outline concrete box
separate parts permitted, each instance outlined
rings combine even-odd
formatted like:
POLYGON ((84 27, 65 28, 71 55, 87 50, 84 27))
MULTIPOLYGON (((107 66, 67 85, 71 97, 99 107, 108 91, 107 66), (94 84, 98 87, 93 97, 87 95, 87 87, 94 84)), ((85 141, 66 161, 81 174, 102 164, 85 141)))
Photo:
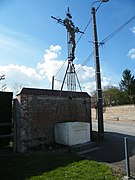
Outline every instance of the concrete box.
POLYGON ((55 142, 60 144, 72 146, 73 145, 85 143, 89 141, 90 141, 90 123, 82 122, 67 122, 63 123, 57 123, 55 126, 55 142))

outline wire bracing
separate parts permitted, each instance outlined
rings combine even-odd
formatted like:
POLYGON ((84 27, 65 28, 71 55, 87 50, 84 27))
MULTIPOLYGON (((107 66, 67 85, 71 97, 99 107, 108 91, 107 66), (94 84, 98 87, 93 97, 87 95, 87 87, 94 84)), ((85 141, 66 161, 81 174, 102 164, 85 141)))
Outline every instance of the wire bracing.
MULTIPOLYGON (((105 38, 101 41, 99 43, 99 47, 103 45, 110 40, 116 35, 124 28, 131 22, 135 19, 135 15, 134 15, 131 17, 125 22, 116 29, 105 38)), ((81 66, 80 64, 80 66, 77 70, 76 72, 79 72, 83 67, 83 66, 87 64, 89 60, 93 57, 94 53, 94 50, 85 60, 82 64, 81 66)))

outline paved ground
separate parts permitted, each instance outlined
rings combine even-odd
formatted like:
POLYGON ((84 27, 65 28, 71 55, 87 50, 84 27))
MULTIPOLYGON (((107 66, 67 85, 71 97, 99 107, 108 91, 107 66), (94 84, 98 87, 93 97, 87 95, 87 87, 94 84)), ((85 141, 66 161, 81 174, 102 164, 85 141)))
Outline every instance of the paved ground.
MULTIPOLYGON (((130 165, 131 175, 134 175, 135 177, 135 136, 128 136, 124 134, 114 133, 112 133, 106 132, 104 137, 104 141, 100 142, 96 142, 96 144, 92 151, 88 153, 84 154, 85 157, 89 159, 98 161, 102 162, 106 162, 114 166, 114 167, 116 166, 119 170, 119 168, 125 171, 125 157, 124 142, 124 138, 125 136, 128 137, 128 145, 130 161, 130 165)), ((124 172, 125 174, 126 176, 126 172, 124 172)))
MULTIPOLYGON (((121 121, 115 121, 105 120, 104 123, 104 130, 108 132, 114 132, 118 133, 125 134, 135 137, 135 121, 130 120, 128 121, 123 121, 125 120, 121 121)), ((92 121, 92 129, 95 131, 97 131, 98 127, 98 123, 96 119, 95 121, 92 121)))

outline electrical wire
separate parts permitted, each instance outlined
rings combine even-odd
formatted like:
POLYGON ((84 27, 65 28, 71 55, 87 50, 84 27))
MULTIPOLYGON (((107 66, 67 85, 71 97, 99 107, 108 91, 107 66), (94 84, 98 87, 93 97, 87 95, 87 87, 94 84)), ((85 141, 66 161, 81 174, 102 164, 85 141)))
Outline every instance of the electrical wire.
MULTIPOLYGON (((126 26, 132 21, 135 19, 135 15, 130 18, 124 23, 115 30, 105 38, 99 43, 99 47, 103 44, 104 44, 111 39, 118 33, 126 26)), ((93 56, 94 52, 94 50, 85 60, 81 66, 75 71, 78 72, 83 68, 83 66, 87 64, 89 59, 93 56)), ((84 32, 87 30, 87 29, 92 20, 92 17, 90 20, 84 29, 83 33, 84 32)), ((66 59, 58 71, 55 76, 58 76, 56 75, 60 72, 67 60, 66 59)), ((83 35, 82 33, 79 38, 80 39, 78 39, 76 44, 79 42, 83 35)), ((97 11, 101 5, 101 3, 96 10, 96 13, 97 11)))
POLYGON ((81 39, 87 29, 90 24, 92 20, 92 18, 91 18, 85 27, 82 34, 81 34, 76 43, 77 45, 78 43, 81 39))
MULTIPOLYGON (((78 44, 85 32, 90 24, 92 20, 92 17, 88 22, 83 31, 84 33, 80 35, 80 36, 77 41, 76 44, 78 44)), ((101 2, 98 7, 97 7, 95 12, 97 12, 99 9, 102 3, 103 2, 101 2)), ((98 0, 97 2, 99 2, 98 0)), ((92 3, 92 5, 93 5, 93 4, 92 3)))
POLYGON ((127 21, 120 26, 114 31, 99 43, 103 44, 110 40, 111 39, 118 33, 126 26, 132 21, 135 19, 135 15, 133 16, 132 17, 127 20, 129 21, 127 21))
MULTIPOLYGON (((94 50, 86 59, 83 63, 77 70, 76 72, 79 72, 83 67, 83 66, 87 64, 89 59, 93 56, 94 52, 94 50)), ((84 29, 83 33, 84 31, 84 33, 80 35, 79 39, 78 39, 76 44, 80 41, 85 32, 90 24, 92 20, 92 18, 91 18, 84 29)), ((102 4, 102 1, 96 9, 95 14, 97 12, 102 4)), ((92 3, 92 5, 91 8, 93 5, 92 3)), ((97 0, 97 2, 98 2, 98 1, 97 0)), ((94 3, 95 3, 95 2, 94 1, 94 3)))
MULTIPOLYGON (((64 81, 56 79, 54 80, 61 83, 64 81)), ((76 87, 80 87, 84 89, 86 88, 83 86, 76 85, 76 87)), ((64 82, 64 84, 67 84, 67 82, 64 82)), ((88 89, 90 89, 89 87, 88 89)))
MULTIPOLYGON (((115 30, 104 39, 99 43, 99 48, 101 46, 111 39, 118 33, 126 26, 132 21, 135 19, 135 15, 131 17, 124 23, 115 30)), ((83 63, 77 70, 78 73, 88 61, 88 59, 89 59, 93 56, 94 52, 93 51, 83 63)))
MULTIPOLYGON (((90 24, 92 20, 92 18, 91 18, 85 27, 83 31, 83 34, 82 32, 76 43, 77 46, 78 43, 81 39, 87 29, 90 24)), ((84 63, 83 67, 85 65, 88 60, 93 54, 95 52, 92 52, 84 62, 84 63)), ((54 77, 57 76, 58 73, 60 72, 64 65, 66 61, 65 59, 65 61, 60 68, 57 73, 56 73, 54 77)), ((102 3, 102 1, 96 9, 96 13, 100 7, 102 3)), ((92 3, 92 5, 93 5, 93 4, 92 3)))
POLYGON ((57 72, 54 77, 56 77, 61 70, 65 64, 67 60, 68 59, 66 59, 60 68, 57 72))
POLYGON ((81 66, 80 64, 80 67, 76 70, 77 74, 83 67, 83 66, 87 64, 92 57, 94 53, 94 50, 85 60, 81 66))

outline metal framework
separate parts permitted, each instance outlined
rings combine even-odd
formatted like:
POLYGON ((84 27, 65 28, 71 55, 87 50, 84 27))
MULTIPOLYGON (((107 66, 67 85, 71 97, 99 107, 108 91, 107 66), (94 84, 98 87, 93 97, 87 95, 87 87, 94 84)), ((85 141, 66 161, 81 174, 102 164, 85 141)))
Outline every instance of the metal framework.
POLYGON ((63 21, 62 19, 51 16, 51 18, 55 19, 58 23, 66 27, 67 31, 67 38, 68 54, 68 64, 64 78, 62 83, 61 90, 62 91, 66 78, 67 80, 67 90, 70 91, 76 91, 76 83, 78 83, 80 89, 82 92, 78 77, 77 76, 75 69, 74 62, 73 62, 75 58, 75 50, 76 46, 75 37, 75 33, 83 33, 82 30, 81 32, 77 26, 76 28, 72 20, 72 16, 69 10, 69 6, 68 9, 66 13, 66 17, 63 21))

